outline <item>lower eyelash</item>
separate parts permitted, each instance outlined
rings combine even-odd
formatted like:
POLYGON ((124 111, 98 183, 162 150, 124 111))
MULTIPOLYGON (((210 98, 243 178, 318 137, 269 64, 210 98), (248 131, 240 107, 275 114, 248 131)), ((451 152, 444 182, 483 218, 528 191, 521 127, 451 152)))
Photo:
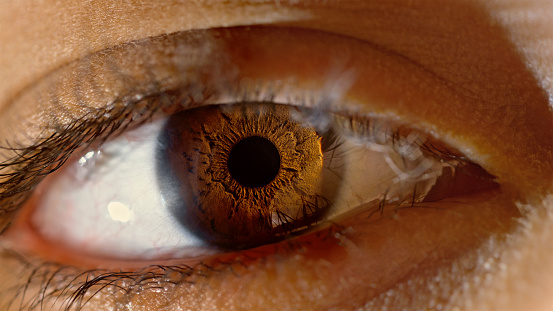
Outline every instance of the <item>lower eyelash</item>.
MULTIPOLYGON (((111 296, 116 297, 122 301, 136 294, 136 290, 164 290, 171 286, 175 286, 187 283, 194 283, 194 278, 199 277, 203 278, 208 277, 215 273, 233 270, 233 263, 218 262, 217 268, 209 265, 199 265, 195 267, 190 267, 185 265, 167 266, 160 265, 146 267, 139 271, 127 272, 123 271, 93 270, 83 271, 77 268, 66 267, 47 263, 32 263, 24 261, 21 257, 13 253, 9 255, 23 262, 26 267, 22 275, 29 275, 26 282, 17 285, 10 291, 15 294, 8 307, 18 305, 20 310, 48 309, 48 306, 60 306, 62 310, 80 310, 86 305, 88 301, 100 293, 109 292, 111 296), (26 299, 30 288, 38 288, 32 298, 26 299)), ((429 142, 420 142, 419 147, 436 157, 448 161, 457 160, 456 168, 462 166, 467 160, 429 142)), ((383 212, 385 207, 392 206, 399 208, 406 207, 401 204, 392 204, 383 199, 374 212, 383 212)), ((333 139, 330 134, 327 150, 331 150, 341 143, 339 139, 333 139)), ((293 250, 303 246, 291 241, 283 244, 293 250)), ((420 205, 416 201, 416 193, 413 193, 413 198, 410 206, 420 205)), ((395 131, 391 136, 398 135, 395 131)))
POLYGON ((81 310, 92 298, 101 293, 108 292, 113 298, 121 295, 120 299, 124 299, 128 295, 132 294, 133 289, 150 290, 165 288, 170 284, 174 285, 189 282, 195 276, 206 274, 200 269, 195 269, 185 265, 177 266, 151 266, 134 272, 99 270, 87 270, 83 271, 77 268, 61 266, 48 263, 38 263, 36 266, 27 262, 21 262, 25 267, 20 275, 28 275, 25 282, 16 285, 5 291, 3 295, 13 294, 14 296, 4 308, 9 309, 17 305, 20 310, 50 310, 54 308, 58 310, 81 310), (28 294, 32 290, 34 294, 28 294))
MULTIPOLYGON (((239 260, 222 260, 216 259, 212 264, 201 262, 193 267, 184 264, 172 265, 150 265, 136 271, 113 271, 100 269, 90 270, 84 270, 74 267, 42 262, 38 259, 28 259, 23 255, 11 250, 3 249, 0 254, 3 258, 15 261, 23 268, 18 277, 23 281, 0 293, 0 298, 4 295, 13 295, 7 305, 0 305, 1 309, 9 310, 15 306, 19 310, 82 310, 96 295, 105 294, 123 309, 132 297, 145 291, 167 291, 172 287, 186 285, 196 285, 198 280, 212 277, 216 274, 228 272, 236 275, 236 267, 241 266, 246 267, 249 263, 261 260, 266 256, 265 251, 256 256, 255 250, 245 254, 239 253, 239 260)), ((289 240, 271 246, 271 254, 279 254, 284 257, 308 245, 297 241, 289 240)), ((329 228, 318 231, 317 235, 321 240, 334 239, 336 235, 342 234, 345 229, 336 224, 330 224, 329 228)))

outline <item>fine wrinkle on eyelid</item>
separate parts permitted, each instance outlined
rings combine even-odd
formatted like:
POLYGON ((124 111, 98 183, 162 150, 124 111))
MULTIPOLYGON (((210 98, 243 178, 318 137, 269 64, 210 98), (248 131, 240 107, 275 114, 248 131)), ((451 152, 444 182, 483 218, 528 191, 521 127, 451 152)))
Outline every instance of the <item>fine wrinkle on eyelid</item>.
MULTIPOLYGON (((129 67, 128 61, 123 65, 117 62, 123 63, 126 57, 119 55, 114 56, 120 60, 107 57, 103 58, 100 54, 117 54, 117 50, 126 48, 130 46, 141 46, 143 43, 165 37, 165 36, 140 40, 129 44, 124 44, 95 53, 75 62, 69 64, 38 80, 56 79, 56 77, 50 77, 61 71, 62 77, 57 79, 61 81, 61 85, 56 85, 56 83, 46 83, 42 90, 50 93, 38 94, 53 97, 51 101, 65 102, 65 105, 59 107, 65 107, 69 110, 87 109, 92 106, 93 102, 99 103, 99 107, 106 107, 106 102, 112 102, 120 94, 117 90, 119 85, 126 80, 133 79, 132 73, 125 75, 117 69, 129 67), (86 62, 90 59, 95 59, 95 56, 100 56, 103 62, 108 62, 107 66, 96 73, 97 66, 91 65, 86 62), (97 76, 112 75, 107 79, 111 79, 112 85, 106 86, 111 83, 98 83, 97 79, 90 78, 92 72, 97 76), (47 90, 52 88, 74 89, 72 94, 65 91, 57 91, 47 90), (69 77, 64 77, 64 71, 73 72, 73 78, 69 77), (101 99, 94 96, 99 93, 105 93, 101 99), (79 104, 85 101, 89 104, 85 106, 79 104), (75 63, 77 68, 72 68, 75 63), (89 100, 92 98, 96 99, 93 101, 89 100), (112 72, 105 72, 105 69, 112 72), (88 90, 83 92, 83 88, 88 90)), ((392 50, 367 41, 364 41, 341 34, 337 34, 339 36, 361 42, 365 45, 370 46, 374 49, 403 60, 419 68, 424 72, 435 78, 435 82, 441 83, 448 86, 454 86, 451 82, 441 76, 434 70, 428 68, 421 62, 392 50)), ((210 39, 208 32, 199 32, 196 39, 201 38, 202 44, 192 43, 195 51, 193 52, 188 51, 180 56, 189 57, 193 54, 207 54, 193 59, 197 62, 204 63, 209 59, 211 54, 216 57, 221 57, 221 54, 214 54, 213 51, 217 49, 215 41, 210 39)), ((143 93, 148 94, 147 89, 157 90, 159 85, 147 85, 141 86, 146 89, 137 88, 134 92, 141 94, 143 93)), ((152 51, 144 51, 138 55, 143 55, 142 60, 148 59, 152 51)), ((227 76, 222 81, 232 79, 232 75, 227 72, 223 76, 227 76)), ((34 102, 43 102, 40 95, 34 98, 34 102)), ((152 74, 145 66, 146 71, 141 74, 147 75, 152 74)), ((25 100, 18 99, 11 104, 25 102, 25 100)), ((217 69, 221 70, 215 66, 211 66, 210 70, 217 69)), ((138 58, 135 54, 130 62, 138 58)), ((154 52, 155 53, 162 49, 157 48, 154 52)), ((129 81, 132 83, 137 84, 137 81, 129 81)), ((469 96, 469 100, 475 97, 469 96)), ((306 31, 301 28, 297 30, 306 31)), ((127 90, 128 93, 134 90, 127 90)), ((121 90, 126 89, 121 86, 121 90)), ((193 61, 187 61, 189 64, 193 61)), ((142 61, 138 62, 143 65, 142 61)), ((200 64, 197 68, 201 68, 200 64)))
POLYGON ((64 0, 50 3, 29 3, 17 1, 2 1, 0 5, 0 27, 6 26, 11 31, 2 31, 0 41, 6 49, 8 57, 0 61, 0 67, 7 70, 0 72, 0 79, 7 82, 0 85, 0 102, 4 102, 23 86, 24 81, 31 82, 37 76, 43 76, 38 70, 48 70, 59 66, 57 62, 65 62, 69 59, 75 59, 92 52, 111 46, 148 37, 190 29, 207 29, 215 27, 241 25, 247 20, 250 25, 303 18, 309 15, 307 11, 294 8, 287 8, 269 1, 238 5, 231 1, 216 1, 208 5, 206 1, 149 1, 140 3, 104 1, 91 3, 84 1, 77 2, 64 0), (27 22, 30 20, 41 20, 40 25, 27 22), (212 15, 220 10, 221 14, 212 15), (44 31, 51 28, 55 31, 44 31), (27 18, 17 18, 23 15, 27 18), (12 76, 6 77, 7 72, 12 76))
MULTIPOLYGON (((526 66, 521 62, 516 47, 512 44, 506 29, 494 22, 486 5, 470 2, 445 2, 441 3, 421 2, 398 7, 392 10, 398 4, 394 1, 384 4, 369 2, 354 5, 375 16, 359 22, 370 30, 365 34, 363 27, 349 28, 342 24, 334 25, 332 4, 319 4, 316 8, 315 21, 295 21, 282 23, 287 25, 319 29, 334 33, 348 35, 362 39, 371 38, 376 46, 384 46, 388 50, 403 56, 447 81, 451 81, 457 86, 467 90, 471 87, 470 94, 475 94, 479 87, 488 88, 494 84, 488 83, 490 74, 500 75, 502 71, 498 71, 494 66, 506 66, 500 61, 507 57, 513 68, 501 68, 512 70, 511 73, 520 76, 516 71, 526 66), (471 71, 476 70, 476 75, 458 75, 464 70, 457 70, 461 65, 471 71), (470 68, 471 63, 483 64, 484 67, 470 68), (464 23, 464 18, 470 16, 471 24, 464 23), (467 79, 477 80, 477 84, 470 84, 467 79), (454 52, 462 50, 463 55, 454 52), (422 40, 425 44, 415 44, 422 40), (385 18, 378 16, 387 14, 385 18), (389 35, 392 30, 394 35, 389 35)), ((535 81, 528 81, 531 76, 527 74, 521 82, 530 83, 534 87, 538 85, 535 81)), ((493 96, 493 94, 478 94, 479 100, 488 101, 484 96, 493 96)), ((343 4, 346 12, 349 4, 343 4)))

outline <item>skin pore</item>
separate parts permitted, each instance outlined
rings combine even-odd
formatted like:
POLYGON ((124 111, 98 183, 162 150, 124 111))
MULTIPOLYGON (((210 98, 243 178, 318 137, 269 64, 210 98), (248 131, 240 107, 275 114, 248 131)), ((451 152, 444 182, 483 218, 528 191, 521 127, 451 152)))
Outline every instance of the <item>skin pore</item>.
MULTIPOLYGON (((295 87, 320 91, 333 85, 341 74, 353 68, 355 76, 339 99, 357 103, 360 112, 375 112, 394 117, 456 148, 499 179, 500 193, 489 193, 429 203, 423 208, 388 211, 374 220, 360 215, 342 220, 338 227, 301 237, 296 241, 306 247, 293 248, 290 243, 224 255, 208 260, 209 268, 198 269, 203 276, 157 290, 146 289, 126 295, 103 290, 84 307, 93 310, 264 309, 378 309, 382 305, 420 309, 454 308, 476 310, 549 310, 553 306, 552 251, 553 200, 551 196, 553 176, 553 122, 550 99, 553 92, 553 5, 545 1, 344 1, 251 1, 151 1, 139 4, 122 1, 97 1, 93 4, 70 1, 0 1, 0 119, 13 111, 39 120, 39 107, 28 102, 18 106, 31 86, 57 68, 95 52, 132 41, 186 30, 236 26, 273 25, 277 28, 234 28, 222 42, 220 54, 228 58, 239 69, 238 78, 272 81, 293 77, 295 87)), ((24 225, 20 231, 5 231, 10 240, 27 243, 23 250, 81 270, 99 267, 120 270, 138 269, 130 263, 101 263, 74 255, 51 254, 34 240, 24 238, 24 225)), ((0 257, 0 307, 13 298, 11 286, 30 276, 22 263, 8 256, 10 243, 0 257)), ((9 141, 17 123, 0 123, 0 141, 9 141)), ((27 138, 39 133, 28 130, 27 138)), ((28 292, 38 291, 30 285, 28 292)))

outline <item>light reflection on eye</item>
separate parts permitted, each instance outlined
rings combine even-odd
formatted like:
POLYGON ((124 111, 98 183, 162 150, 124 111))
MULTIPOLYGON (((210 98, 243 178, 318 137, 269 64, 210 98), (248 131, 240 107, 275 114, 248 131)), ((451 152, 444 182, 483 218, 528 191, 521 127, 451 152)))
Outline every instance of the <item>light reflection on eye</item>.
MULTIPOLYGON (((67 243, 89 254, 97 252, 105 257, 124 259, 136 256, 146 259, 164 258, 168 253, 172 259, 198 255, 191 252, 191 246, 198 247, 193 251, 201 251, 203 255, 211 254, 205 251, 205 238, 189 232, 184 244, 182 224, 175 220, 175 215, 162 208, 153 211, 159 214, 152 218, 150 206, 165 206, 167 200, 158 194, 155 184, 160 173, 155 164, 160 158, 155 151, 160 148, 156 139, 164 124, 155 122, 137 127, 136 132, 130 131, 96 149, 87 149, 50 180, 44 182, 39 204, 48 207, 43 210, 39 207, 37 216, 33 221, 35 226, 41 227, 40 222, 50 219, 54 222, 68 214, 65 207, 71 206, 69 213, 75 213, 71 220, 62 223, 67 227, 44 225, 51 233, 45 234, 54 240, 61 237, 71 236, 76 239, 67 243), (76 170, 75 174, 66 174, 73 164, 76 168, 90 166, 90 170, 76 170), (134 206, 135 200, 144 205, 140 210, 146 213, 143 217, 136 217, 139 209, 134 206), (137 233, 146 242, 138 248, 125 248, 120 245, 137 247, 137 233), (105 227, 95 227, 101 222, 111 219, 118 219, 105 227), (167 229, 172 223, 174 228, 156 237, 156 230, 167 229), (73 234, 73 225, 85 234, 80 237, 73 234), (140 191, 129 182, 144 183, 140 191), (72 178, 84 178, 79 186, 72 178), (60 210, 48 215, 52 206, 60 210), (148 230, 138 230, 139 222, 148 230), (137 173, 146 174, 135 178, 130 176, 137 173), (57 200, 68 199, 70 201, 59 204, 57 200), (68 193, 56 194, 62 189, 68 193), (155 223, 143 223, 143 221, 158 221, 155 223), (95 194, 91 191, 94 187, 98 190, 95 194), (144 153, 135 150, 144 148, 144 153), (103 206, 100 211, 95 206, 103 206), (94 245, 90 241, 99 242, 94 245), (152 191, 152 196, 146 191, 152 191), (127 204, 130 199, 133 204, 127 204), (122 186, 113 186, 117 183, 122 186), (177 248, 181 253, 175 252, 177 248)), ((440 155, 427 153, 429 145, 420 142, 414 143, 419 136, 399 131, 391 125, 384 126, 370 135, 366 135, 372 128, 367 124, 374 124, 372 119, 367 116, 365 121, 351 122, 348 127, 342 126, 349 135, 350 142, 341 145, 341 153, 347 158, 333 164, 342 169, 345 164, 348 172, 331 183, 323 178, 321 184, 336 192, 332 197, 329 215, 338 219, 342 213, 352 215, 348 211, 366 215, 372 208, 379 212, 381 201, 387 206, 401 208, 429 201, 425 194, 436 192, 434 186, 437 182, 442 185, 456 179, 461 170, 442 175, 442 170, 457 166, 456 157, 446 152, 440 155), (363 145, 368 136, 371 144, 364 152, 373 152, 379 160, 357 161, 369 156, 351 150, 350 146, 363 145), (370 171, 382 170, 375 174, 365 174, 363 165, 375 165, 370 171), (366 188, 374 188, 374 194, 366 194, 366 188), (452 177, 444 181, 440 176, 452 177), (408 151, 400 152, 404 148, 412 148, 408 151), (348 168, 349 163, 356 165, 348 168), (394 151, 397 156, 390 156, 394 151)), ((480 169, 467 169, 468 183, 477 183, 490 177, 480 169), (483 174, 475 179, 473 174, 483 174)), ((306 227, 315 226, 321 219, 311 222, 287 231, 276 240, 290 237, 295 230, 302 231, 306 227)), ((452 187, 445 186, 436 196, 438 200, 451 197, 449 191, 457 186, 452 187)), ((201 169, 201 156, 196 159, 185 171, 201 169)), ((212 239, 208 245, 228 250, 228 240, 223 246, 212 239)), ((192 175, 196 177, 208 176, 213 179, 217 172, 206 175, 195 171, 192 175)), ((200 93, 195 93, 195 104, 199 103, 200 93)), ((330 164, 326 168, 331 174, 335 167, 330 164)), ((258 245, 269 241, 265 239, 251 244, 258 245)), ((163 109, 173 112, 166 104, 163 109)), ((237 248, 246 248, 249 242, 237 248)), ((189 145, 182 143, 176 145, 184 147, 189 145)), ((481 189, 463 194, 473 194, 481 189)), ((192 114, 192 110, 181 112, 192 114)), ((443 149, 438 146, 435 153, 443 149)), ((498 186, 492 182, 492 189, 498 186)), ((377 241, 394 240, 386 238, 377 241)), ((382 254, 382 259, 390 254, 382 254)), ((292 220, 302 218, 294 216, 292 220)), ((389 227, 394 228, 393 221, 389 227)), ((251 95, 245 95, 246 100, 251 95)))
POLYGON ((496 185, 485 181, 490 177, 474 169, 466 173, 474 164, 459 161, 453 154, 439 156, 437 147, 426 144, 421 134, 400 130, 384 120, 346 116, 270 103, 250 103, 212 106, 184 111, 169 117, 140 126, 101 146, 95 152, 86 150, 49 178, 38 189, 29 221, 36 232, 52 249, 67 246, 75 252, 92 257, 139 261, 175 259, 189 260, 225 251, 250 248, 297 236, 325 221, 333 221, 361 206, 361 210, 408 207, 421 202, 456 196, 469 186, 482 184, 464 195, 491 189, 496 185), (233 151, 251 138, 263 138, 276 153, 268 153, 259 140, 242 150, 240 156, 249 159, 236 165, 232 161, 233 151), (276 162, 276 170, 266 171, 276 162))

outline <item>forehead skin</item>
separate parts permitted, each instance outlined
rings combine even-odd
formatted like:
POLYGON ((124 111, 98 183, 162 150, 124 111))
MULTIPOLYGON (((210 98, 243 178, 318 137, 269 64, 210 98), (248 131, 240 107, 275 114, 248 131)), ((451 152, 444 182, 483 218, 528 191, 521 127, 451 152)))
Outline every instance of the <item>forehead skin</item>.
MULTIPOLYGON (((283 1, 151 1, 130 2, 126 1, 96 1, 92 4, 82 4, 76 1, 48 1, 0 0, 0 112, 15 97, 39 77, 64 64, 107 47, 141 38, 188 29, 272 23, 325 30, 365 40, 405 56, 458 86, 469 94, 475 94, 491 107, 502 107, 518 96, 526 99, 526 105, 539 113, 525 115, 540 126, 551 121, 551 104, 547 101, 553 94, 553 3, 547 0, 513 1, 442 1, 438 6, 436 1, 378 1, 312 1, 303 1, 299 4, 288 4, 283 1), (477 44, 512 45, 511 50, 516 52, 504 54, 498 49, 495 65, 489 61, 495 59, 490 55, 481 55, 477 44), (507 73, 512 65, 528 69, 530 77, 507 73), (435 44, 434 50, 442 51, 439 57, 429 57, 425 45, 435 44), (459 37, 455 40, 430 42, 441 34, 459 37), (501 81, 506 88, 498 91, 496 84, 489 81, 501 81), (520 64, 513 60, 513 55, 520 57, 520 64), (456 42, 452 46, 442 42, 456 42), (544 92, 536 92, 536 88, 542 88, 544 92), (502 41, 496 38, 500 32, 502 41)), ((550 310, 553 305, 553 267, 551 242, 553 242, 552 217, 553 202, 550 198, 543 213, 530 217, 525 232, 515 239, 501 263, 509 269, 499 269, 490 276, 490 282, 477 293, 475 309, 530 310, 550 310)), ((532 171, 532 163, 521 163, 522 169, 533 173, 548 186, 547 176, 532 171)))

